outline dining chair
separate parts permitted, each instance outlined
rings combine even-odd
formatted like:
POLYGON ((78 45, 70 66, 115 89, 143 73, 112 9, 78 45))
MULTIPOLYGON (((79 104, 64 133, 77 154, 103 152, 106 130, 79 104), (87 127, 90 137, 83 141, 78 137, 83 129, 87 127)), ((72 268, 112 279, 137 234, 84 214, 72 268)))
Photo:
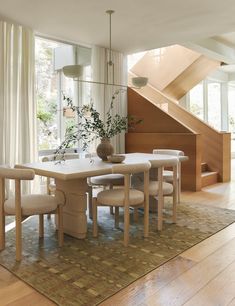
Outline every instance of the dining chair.
MULTIPOLYGON (((88 192, 89 214, 89 218, 92 219, 92 204, 93 192, 93 188, 103 188, 103 191, 107 189, 112 190, 114 186, 115 187, 120 186, 124 186, 124 175, 120 174, 106 174, 108 175, 104 175, 96 176, 88 178, 87 182, 89 187, 88 192)), ((96 152, 91 154, 86 154, 86 158, 97 157, 97 156, 96 152)), ((113 208, 114 207, 110 206, 110 213, 113 214, 113 208)))
MULTIPOLYGON (((180 203, 181 189, 181 163, 184 161, 188 160, 188 158, 189 157, 185 156, 184 152, 180 150, 166 149, 154 149, 153 152, 153 154, 158 154, 175 156, 178 157, 179 161, 178 165, 177 166, 177 183, 176 187, 177 191, 177 203, 180 203)), ((163 179, 167 182, 173 183, 173 171, 171 170, 165 170, 164 168, 163 175, 163 179)))
POLYGON ((112 166, 112 174, 120 174, 124 175, 124 186, 123 188, 107 190, 102 191, 97 194, 97 197, 93 197, 93 201, 92 205, 93 211, 93 236, 98 237, 97 213, 97 206, 109 206, 111 205, 115 207, 115 226, 117 227, 119 219, 119 207, 124 207, 124 246, 128 246, 129 238, 129 221, 130 215, 129 207, 134 207, 141 204, 144 208, 144 237, 148 237, 149 227, 149 189, 148 185, 149 181, 149 170, 151 166, 149 162, 145 163, 133 164, 121 164, 112 166), (144 187, 143 192, 130 187, 130 175, 134 173, 139 173, 144 172, 144 187))
MULTIPOLYGON (((92 203, 93 191, 93 187, 100 187, 104 190, 108 189, 111 190, 115 187, 120 186, 124 186, 124 175, 120 174, 108 174, 106 175, 96 176, 88 178, 88 184, 90 188, 89 191, 89 218, 92 219, 92 203)), ((110 206, 110 213, 113 214, 113 208, 114 207, 110 206)))
POLYGON ((60 248, 63 244, 63 206, 65 202, 64 194, 60 191, 57 191, 55 196, 43 194, 21 195, 21 180, 33 180, 35 175, 34 170, 16 169, 0 166, 0 250, 5 249, 5 216, 10 215, 15 215, 16 233, 16 261, 20 261, 22 258, 22 227, 21 223, 26 216, 39 215, 39 237, 44 237, 44 214, 50 213, 54 213, 58 214, 58 239, 60 248), (15 197, 5 200, 5 179, 15 180, 15 197))
MULTIPOLYGON (((177 212, 176 208, 177 200, 176 184, 177 182, 177 171, 178 157, 169 157, 169 159, 163 159, 165 160, 158 159, 154 160, 150 160, 152 170, 153 169, 157 169, 157 179, 149 179, 149 196, 155 198, 157 202, 157 216, 158 214, 157 223, 157 229, 161 232, 163 225, 163 220, 164 198, 166 196, 172 196, 172 203, 173 209, 172 220, 174 224, 176 222, 177 212), (164 167, 173 167, 173 182, 171 183, 165 182, 163 178, 163 171, 164 167)), ((140 181, 135 183, 134 187, 139 190, 144 191, 144 185, 140 178, 140 181)))

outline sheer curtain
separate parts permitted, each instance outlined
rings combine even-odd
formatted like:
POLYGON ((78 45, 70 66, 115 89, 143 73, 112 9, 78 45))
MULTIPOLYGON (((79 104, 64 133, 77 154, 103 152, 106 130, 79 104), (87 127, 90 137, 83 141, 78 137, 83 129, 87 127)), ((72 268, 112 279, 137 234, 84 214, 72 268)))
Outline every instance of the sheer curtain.
MULTIPOLYGON (((127 92, 119 89, 121 87, 103 85, 97 84, 93 84, 92 89, 92 98, 95 108, 99 111, 101 115, 104 120, 106 119, 106 114, 109 108, 112 96, 116 90, 120 90, 119 94, 116 96, 113 110, 113 114, 117 113, 123 116, 127 116, 127 111, 126 100, 127 92)), ((106 82, 108 76, 111 84, 112 82, 112 72, 111 75, 107 76, 107 65, 109 53, 109 50, 95 45, 92 49, 92 69, 93 71, 92 75, 93 81, 106 82)), ((114 84, 127 84, 127 62, 126 58, 123 54, 118 52, 112 51, 112 60, 114 64, 114 84)), ((116 136, 111 139, 111 143, 113 144, 115 153, 125 153, 125 134, 124 132, 116 136)))
POLYGON ((33 162, 36 158, 36 107, 34 97, 34 34, 30 29, 14 24, 3 21, 0 21, 0 111, 0 164, 7 164, 12 165, 19 163, 33 162))

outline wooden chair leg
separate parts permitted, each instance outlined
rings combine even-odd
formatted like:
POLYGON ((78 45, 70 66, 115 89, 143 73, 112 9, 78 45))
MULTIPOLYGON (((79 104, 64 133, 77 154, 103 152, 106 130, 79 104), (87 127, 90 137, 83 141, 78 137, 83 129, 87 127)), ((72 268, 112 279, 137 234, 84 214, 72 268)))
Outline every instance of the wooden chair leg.
POLYGON ((93 237, 97 237, 98 236, 98 232, 97 217, 97 198, 93 198, 92 201, 92 207, 93 223, 93 237))
POLYGON ((16 227, 16 261, 21 261, 22 257, 22 230, 21 217, 16 215, 15 217, 16 227))
POLYGON ((3 212, 2 215, 0 217, 0 250, 3 250, 5 247, 5 216, 3 212))
POLYGON ((148 198, 146 202, 145 200, 144 207, 144 236, 145 238, 149 236, 149 203, 148 198))
POLYGON ((179 180, 179 173, 177 178, 177 168, 173 168, 173 216, 172 220, 173 218, 173 223, 176 223, 176 209, 177 201, 179 200, 178 196, 179 198, 179 187, 180 189, 179 180))
POLYGON ((39 216, 39 237, 42 238, 44 237, 44 216, 45 215, 41 214, 39 216))
POLYGON ((5 214, 4 210, 5 194, 5 179, 1 178, 0 179, 0 250, 3 250, 5 247, 5 214))
POLYGON ((113 206, 110 206, 110 214, 113 215, 114 215, 114 213, 113 206))
POLYGON ((180 200, 181 194, 181 182, 179 178, 177 181, 177 203, 180 203, 181 198, 180 200))
POLYGON ((177 198, 178 191, 176 190, 174 190, 173 193, 173 218, 172 216, 173 223, 176 223, 177 213, 177 200, 178 196, 177 198))
POLYGON ((180 162, 178 166, 178 170, 177 185, 178 185, 177 188, 178 186, 177 191, 178 191, 177 198, 177 203, 180 203, 181 193, 181 164, 180 162))
POLYGON ((119 207, 115 207, 115 228, 119 228, 119 207))
MULTIPOLYGON (((113 215, 114 215, 114 211, 113 206, 110 206, 110 214, 113 215)), ((112 190, 113 189, 113 185, 111 183, 109 186, 109 190, 112 190)))
POLYGON ((162 230, 163 222, 163 198, 164 197, 160 196, 158 198, 158 217, 157 228, 160 232, 162 230))
POLYGON ((21 261, 22 257, 22 227, 21 220, 22 222, 21 207, 21 184, 20 180, 15 180, 15 214, 16 232, 16 261, 21 261))
POLYGON ((89 218, 92 219, 93 218, 92 215, 92 188, 93 187, 89 186, 88 193, 88 200, 89 214, 89 218))
POLYGON ((129 206, 125 206, 124 209, 124 246, 127 247, 129 242, 129 221, 130 215, 129 210, 129 206))
POLYGON ((64 239, 63 222, 63 206, 61 205, 59 205, 57 209, 58 219, 58 237, 59 247, 62 247, 64 243, 64 239))
POLYGON ((138 208, 136 207, 134 207, 134 216, 133 214, 134 219, 133 217, 135 223, 139 222, 138 221, 138 208))

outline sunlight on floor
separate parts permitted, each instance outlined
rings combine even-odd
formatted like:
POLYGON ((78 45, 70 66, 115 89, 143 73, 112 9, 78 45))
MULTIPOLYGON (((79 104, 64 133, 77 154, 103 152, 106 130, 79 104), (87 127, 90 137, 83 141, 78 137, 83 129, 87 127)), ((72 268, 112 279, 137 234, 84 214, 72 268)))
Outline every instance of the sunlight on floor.
MULTIPOLYGON (((6 233, 14 228, 15 228, 16 224, 14 220, 13 222, 12 222, 9 224, 5 226, 5 231, 6 233)), ((22 221, 23 224, 25 222, 34 216, 31 216, 22 221)))

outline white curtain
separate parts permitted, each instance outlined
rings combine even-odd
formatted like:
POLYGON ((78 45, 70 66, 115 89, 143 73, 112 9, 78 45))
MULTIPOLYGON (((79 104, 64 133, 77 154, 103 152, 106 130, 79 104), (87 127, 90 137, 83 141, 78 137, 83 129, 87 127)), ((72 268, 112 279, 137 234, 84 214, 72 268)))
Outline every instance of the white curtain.
MULTIPOLYGON (((107 82, 109 79, 109 83, 120 84, 127 84, 127 64, 126 57, 121 53, 114 51, 112 51, 111 57, 114 64, 114 80, 113 77, 112 71, 107 72, 107 63, 109 59, 109 50, 95 45, 92 49, 92 77, 93 81, 103 82, 107 82)), ((101 115, 104 120, 106 119, 106 114, 109 108, 112 96, 116 90, 120 90, 120 87, 103 85, 97 84, 92 85, 92 98, 94 105, 97 110, 101 115)), ((113 114, 119 114, 122 116, 127 116, 127 111, 126 100, 127 92, 120 91, 116 97, 114 103, 113 114)), ((116 136, 111 139, 111 143, 113 144, 115 153, 125 153, 125 134, 124 132, 116 136)))
POLYGON ((36 158, 36 107, 34 97, 34 34, 30 29, 0 20, 0 164, 8 164, 12 166, 19 163, 33 162, 36 158))

